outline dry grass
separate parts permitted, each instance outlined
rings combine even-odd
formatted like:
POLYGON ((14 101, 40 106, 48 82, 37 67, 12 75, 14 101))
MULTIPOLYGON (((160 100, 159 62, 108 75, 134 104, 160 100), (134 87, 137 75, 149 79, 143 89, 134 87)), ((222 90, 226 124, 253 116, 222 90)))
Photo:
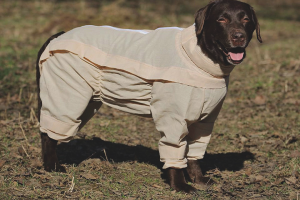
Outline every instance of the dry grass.
POLYGON ((51 35, 62 30, 68 30, 81 25, 90 24, 101 25, 105 24, 127 28, 152 29, 163 26, 178 26, 185 27, 193 23, 193 13, 208 1, 148 1, 144 0, 82 1, 1 1, 0 14, 0 188, 0 199, 90 199, 266 199, 298 199, 300 191, 299 170, 300 162, 299 136, 300 124, 299 110, 300 98, 299 86, 300 82, 300 44, 299 2, 294 0, 286 1, 247 1, 253 4, 259 16, 264 44, 260 45, 254 40, 249 48, 246 62, 235 69, 231 77, 230 90, 215 127, 212 139, 202 164, 204 172, 218 182, 211 188, 201 187, 197 195, 189 195, 174 193, 165 182, 157 150, 157 143, 159 136, 152 121, 130 115, 105 107, 101 108, 94 118, 89 122, 72 142, 58 145, 59 160, 67 167, 67 173, 48 173, 43 170, 40 158, 40 142, 36 117, 33 111, 36 107, 35 80, 34 63, 37 52, 42 43, 51 35))

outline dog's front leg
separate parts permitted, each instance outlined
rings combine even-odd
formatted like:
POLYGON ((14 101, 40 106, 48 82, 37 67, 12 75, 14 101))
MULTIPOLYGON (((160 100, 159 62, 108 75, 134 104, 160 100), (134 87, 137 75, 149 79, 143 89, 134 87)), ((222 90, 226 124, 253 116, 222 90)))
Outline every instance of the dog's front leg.
POLYGON ((57 141, 52 139, 45 133, 41 133, 42 152, 42 158, 45 170, 48 171, 66 172, 65 168, 59 164, 56 152, 57 141))
POLYGON ((212 185, 214 182, 211 178, 203 176, 201 168, 199 162, 196 160, 188 160, 187 167, 187 171, 190 178, 193 183, 203 185, 212 185))
POLYGON ((183 171, 183 169, 167 168, 166 170, 169 182, 169 183, 171 187, 172 188, 178 192, 182 191, 183 192, 189 193, 197 191, 196 190, 196 189, 190 185, 189 185, 186 183, 183 171))

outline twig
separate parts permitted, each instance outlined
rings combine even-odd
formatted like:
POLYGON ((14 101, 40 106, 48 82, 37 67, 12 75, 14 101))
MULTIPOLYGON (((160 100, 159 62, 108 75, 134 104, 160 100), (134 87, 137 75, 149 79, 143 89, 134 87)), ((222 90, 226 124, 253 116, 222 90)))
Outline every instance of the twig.
POLYGON ((29 105, 33 97, 33 93, 31 93, 29 99, 27 103, 27 105, 29 105))
POLYGON ((288 92, 288 81, 286 79, 285 84, 285 92, 288 92))
POLYGON ((21 101, 23 88, 22 86, 20 89, 18 102, 20 103, 21 101))
POLYGON ((6 122, 8 120, 7 113, 7 108, 5 108, 5 116, 6 122))
POLYGON ((26 142, 27 146, 30 146, 28 142, 28 140, 26 136, 23 128, 22 127, 20 120, 20 112, 19 115, 19 125, 21 129, 26 142))
POLYGON ((31 112, 33 116, 37 123, 39 123, 38 120, 38 118, 37 118, 35 113, 32 107, 31 108, 31 112))
POLYGON ((28 158, 30 158, 30 157, 27 152, 23 145, 22 146, 22 147, 24 151, 28 158))
POLYGON ((21 129, 26 142, 27 146, 30 146, 28 142, 28 140, 23 129, 21 124, 19 124, 19 125, 21 129))
POLYGON ((108 158, 106 152, 106 151, 107 150, 103 149, 106 159, 108 162, 108 158))
POLYGON ((7 105, 11 104, 10 103, 10 98, 11 100, 10 93, 8 93, 7 96, 7 105))
POLYGON ((73 191, 75 184, 74 180, 74 176, 73 175, 71 186, 68 191, 68 192, 72 193, 70 192, 74 192, 73 191))

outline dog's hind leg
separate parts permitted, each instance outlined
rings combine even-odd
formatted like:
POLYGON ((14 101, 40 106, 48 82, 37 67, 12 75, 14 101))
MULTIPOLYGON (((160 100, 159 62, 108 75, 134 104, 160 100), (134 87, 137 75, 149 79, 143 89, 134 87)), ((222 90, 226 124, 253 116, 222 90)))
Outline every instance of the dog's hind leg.
POLYGON ((41 131, 42 154, 42 158, 45 170, 48 171, 66 172, 65 168, 59 164, 56 151, 57 141, 52 139, 45 133, 43 133, 41 131))
MULTIPOLYGON (((44 167, 46 171, 60 171, 64 172, 65 168, 59 165, 56 152, 57 141, 56 141, 52 139, 45 133, 41 132, 42 152, 42 159, 44 163, 44 167)), ((55 38, 56 38, 64 33, 63 31, 52 36, 45 42, 41 48, 38 53, 36 64, 36 79, 37 83, 38 103, 38 111, 37 116, 40 123, 40 113, 42 105, 42 102, 40 96, 40 78, 39 61, 42 54, 46 48, 49 43, 55 38)))

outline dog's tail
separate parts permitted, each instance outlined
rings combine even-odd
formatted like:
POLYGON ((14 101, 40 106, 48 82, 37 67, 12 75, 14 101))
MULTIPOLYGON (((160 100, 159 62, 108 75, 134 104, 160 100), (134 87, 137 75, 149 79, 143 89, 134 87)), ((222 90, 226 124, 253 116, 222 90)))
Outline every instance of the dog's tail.
POLYGON ((62 31, 52 36, 45 42, 41 48, 38 53, 36 64, 36 76, 37 88, 38 104, 38 113, 37 115, 39 123, 40 121, 40 112, 42 104, 42 102, 40 96, 40 78, 39 61, 41 56, 44 51, 48 45, 51 41, 52 40, 56 38, 65 33, 66 32, 62 31))

